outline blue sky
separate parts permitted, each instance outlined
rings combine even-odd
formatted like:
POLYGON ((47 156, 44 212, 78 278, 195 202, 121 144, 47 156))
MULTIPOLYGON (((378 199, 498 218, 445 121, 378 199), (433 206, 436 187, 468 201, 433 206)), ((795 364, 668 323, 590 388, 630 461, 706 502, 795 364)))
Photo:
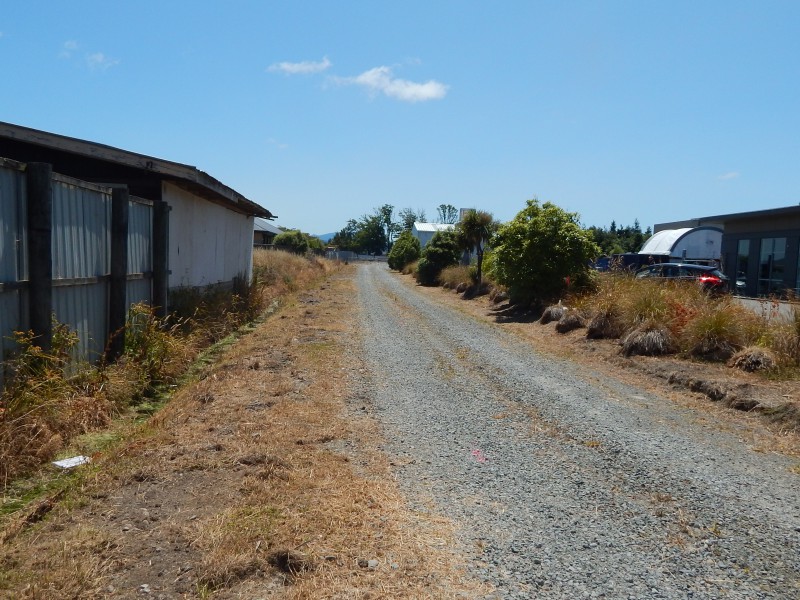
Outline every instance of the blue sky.
POLYGON ((194 165, 280 216, 275 224, 318 234, 332 232, 384 203, 424 210, 431 219, 440 203, 488 210, 501 220, 509 220, 534 196, 580 214, 584 225, 631 224, 637 218, 643 226, 693 217, 787 206, 800 203, 800 1, 466 1, 340 2, 214 1, 28 1, 5 5, 0 16, 0 120, 194 165))

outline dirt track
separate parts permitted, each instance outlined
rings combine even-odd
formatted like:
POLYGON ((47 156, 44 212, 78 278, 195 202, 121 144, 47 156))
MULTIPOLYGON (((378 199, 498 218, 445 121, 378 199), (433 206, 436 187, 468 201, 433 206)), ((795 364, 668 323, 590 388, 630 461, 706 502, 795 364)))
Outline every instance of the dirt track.
MULTIPOLYGON (((579 365, 537 350, 545 341, 533 324, 495 324, 482 301, 466 303, 439 289, 422 289, 379 265, 350 266, 319 290, 301 293, 295 302, 248 334, 195 384, 178 393, 169 406, 115 452, 97 459, 79 487, 60 499, 41 523, 20 514, 0 552, 0 596, 11 598, 270 598, 604 597, 609 598, 788 598, 799 596, 800 503, 796 459, 762 450, 777 448, 778 437, 754 417, 714 406, 652 380, 637 387, 636 376, 606 361, 579 365)), ((583 346, 560 342, 547 350, 564 356, 583 346)))
POLYGON ((675 403, 657 387, 623 381, 588 365, 555 358, 508 334, 508 329, 463 315, 452 303, 442 306, 440 289, 422 294, 405 280, 375 265, 360 268, 359 281, 367 335, 365 346, 373 382, 376 416, 388 437, 387 450, 398 458, 398 479, 411 499, 459 523, 461 541, 473 561, 471 570, 493 586, 500 597, 576 598, 601 596, 615 598, 786 598, 800 594, 800 502, 793 458, 754 452, 742 442, 735 415, 715 423, 700 409, 675 403))

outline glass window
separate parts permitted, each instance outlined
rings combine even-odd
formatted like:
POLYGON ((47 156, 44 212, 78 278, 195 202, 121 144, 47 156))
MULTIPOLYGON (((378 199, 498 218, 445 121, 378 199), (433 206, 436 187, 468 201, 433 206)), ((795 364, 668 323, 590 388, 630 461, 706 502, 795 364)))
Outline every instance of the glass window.
POLYGON ((750 248, 750 239, 743 239, 738 242, 737 262, 736 267, 736 279, 746 280, 748 271, 750 248))
POLYGON ((761 247, 759 263, 758 295, 767 295, 779 293, 785 289, 786 285, 786 274, 785 270, 786 256, 786 238, 765 238, 761 240, 761 247))
POLYGON ((797 271, 796 282, 796 286, 795 290, 798 296, 800 296, 800 246, 798 249, 797 271))

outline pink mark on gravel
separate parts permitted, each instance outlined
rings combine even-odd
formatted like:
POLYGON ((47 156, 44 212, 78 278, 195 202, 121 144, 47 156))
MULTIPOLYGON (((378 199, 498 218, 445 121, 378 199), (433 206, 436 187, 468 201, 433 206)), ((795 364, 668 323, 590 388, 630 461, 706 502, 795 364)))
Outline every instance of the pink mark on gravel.
POLYGON ((486 462, 489 458, 479 449, 474 449, 472 450, 471 451, 471 456, 475 458, 477 462, 482 463, 486 462))

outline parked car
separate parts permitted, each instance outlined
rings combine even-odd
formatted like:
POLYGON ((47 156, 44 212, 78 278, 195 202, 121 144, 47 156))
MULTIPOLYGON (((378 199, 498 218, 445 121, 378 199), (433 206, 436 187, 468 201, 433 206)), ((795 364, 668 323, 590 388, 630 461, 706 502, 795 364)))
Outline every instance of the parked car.
POLYGON ((709 291, 722 292, 729 290, 729 278, 720 271, 717 267, 693 264, 673 263, 652 264, 640 269, 635 274, 635 278, 661 278, 674 280, 695 281, 709 291))

